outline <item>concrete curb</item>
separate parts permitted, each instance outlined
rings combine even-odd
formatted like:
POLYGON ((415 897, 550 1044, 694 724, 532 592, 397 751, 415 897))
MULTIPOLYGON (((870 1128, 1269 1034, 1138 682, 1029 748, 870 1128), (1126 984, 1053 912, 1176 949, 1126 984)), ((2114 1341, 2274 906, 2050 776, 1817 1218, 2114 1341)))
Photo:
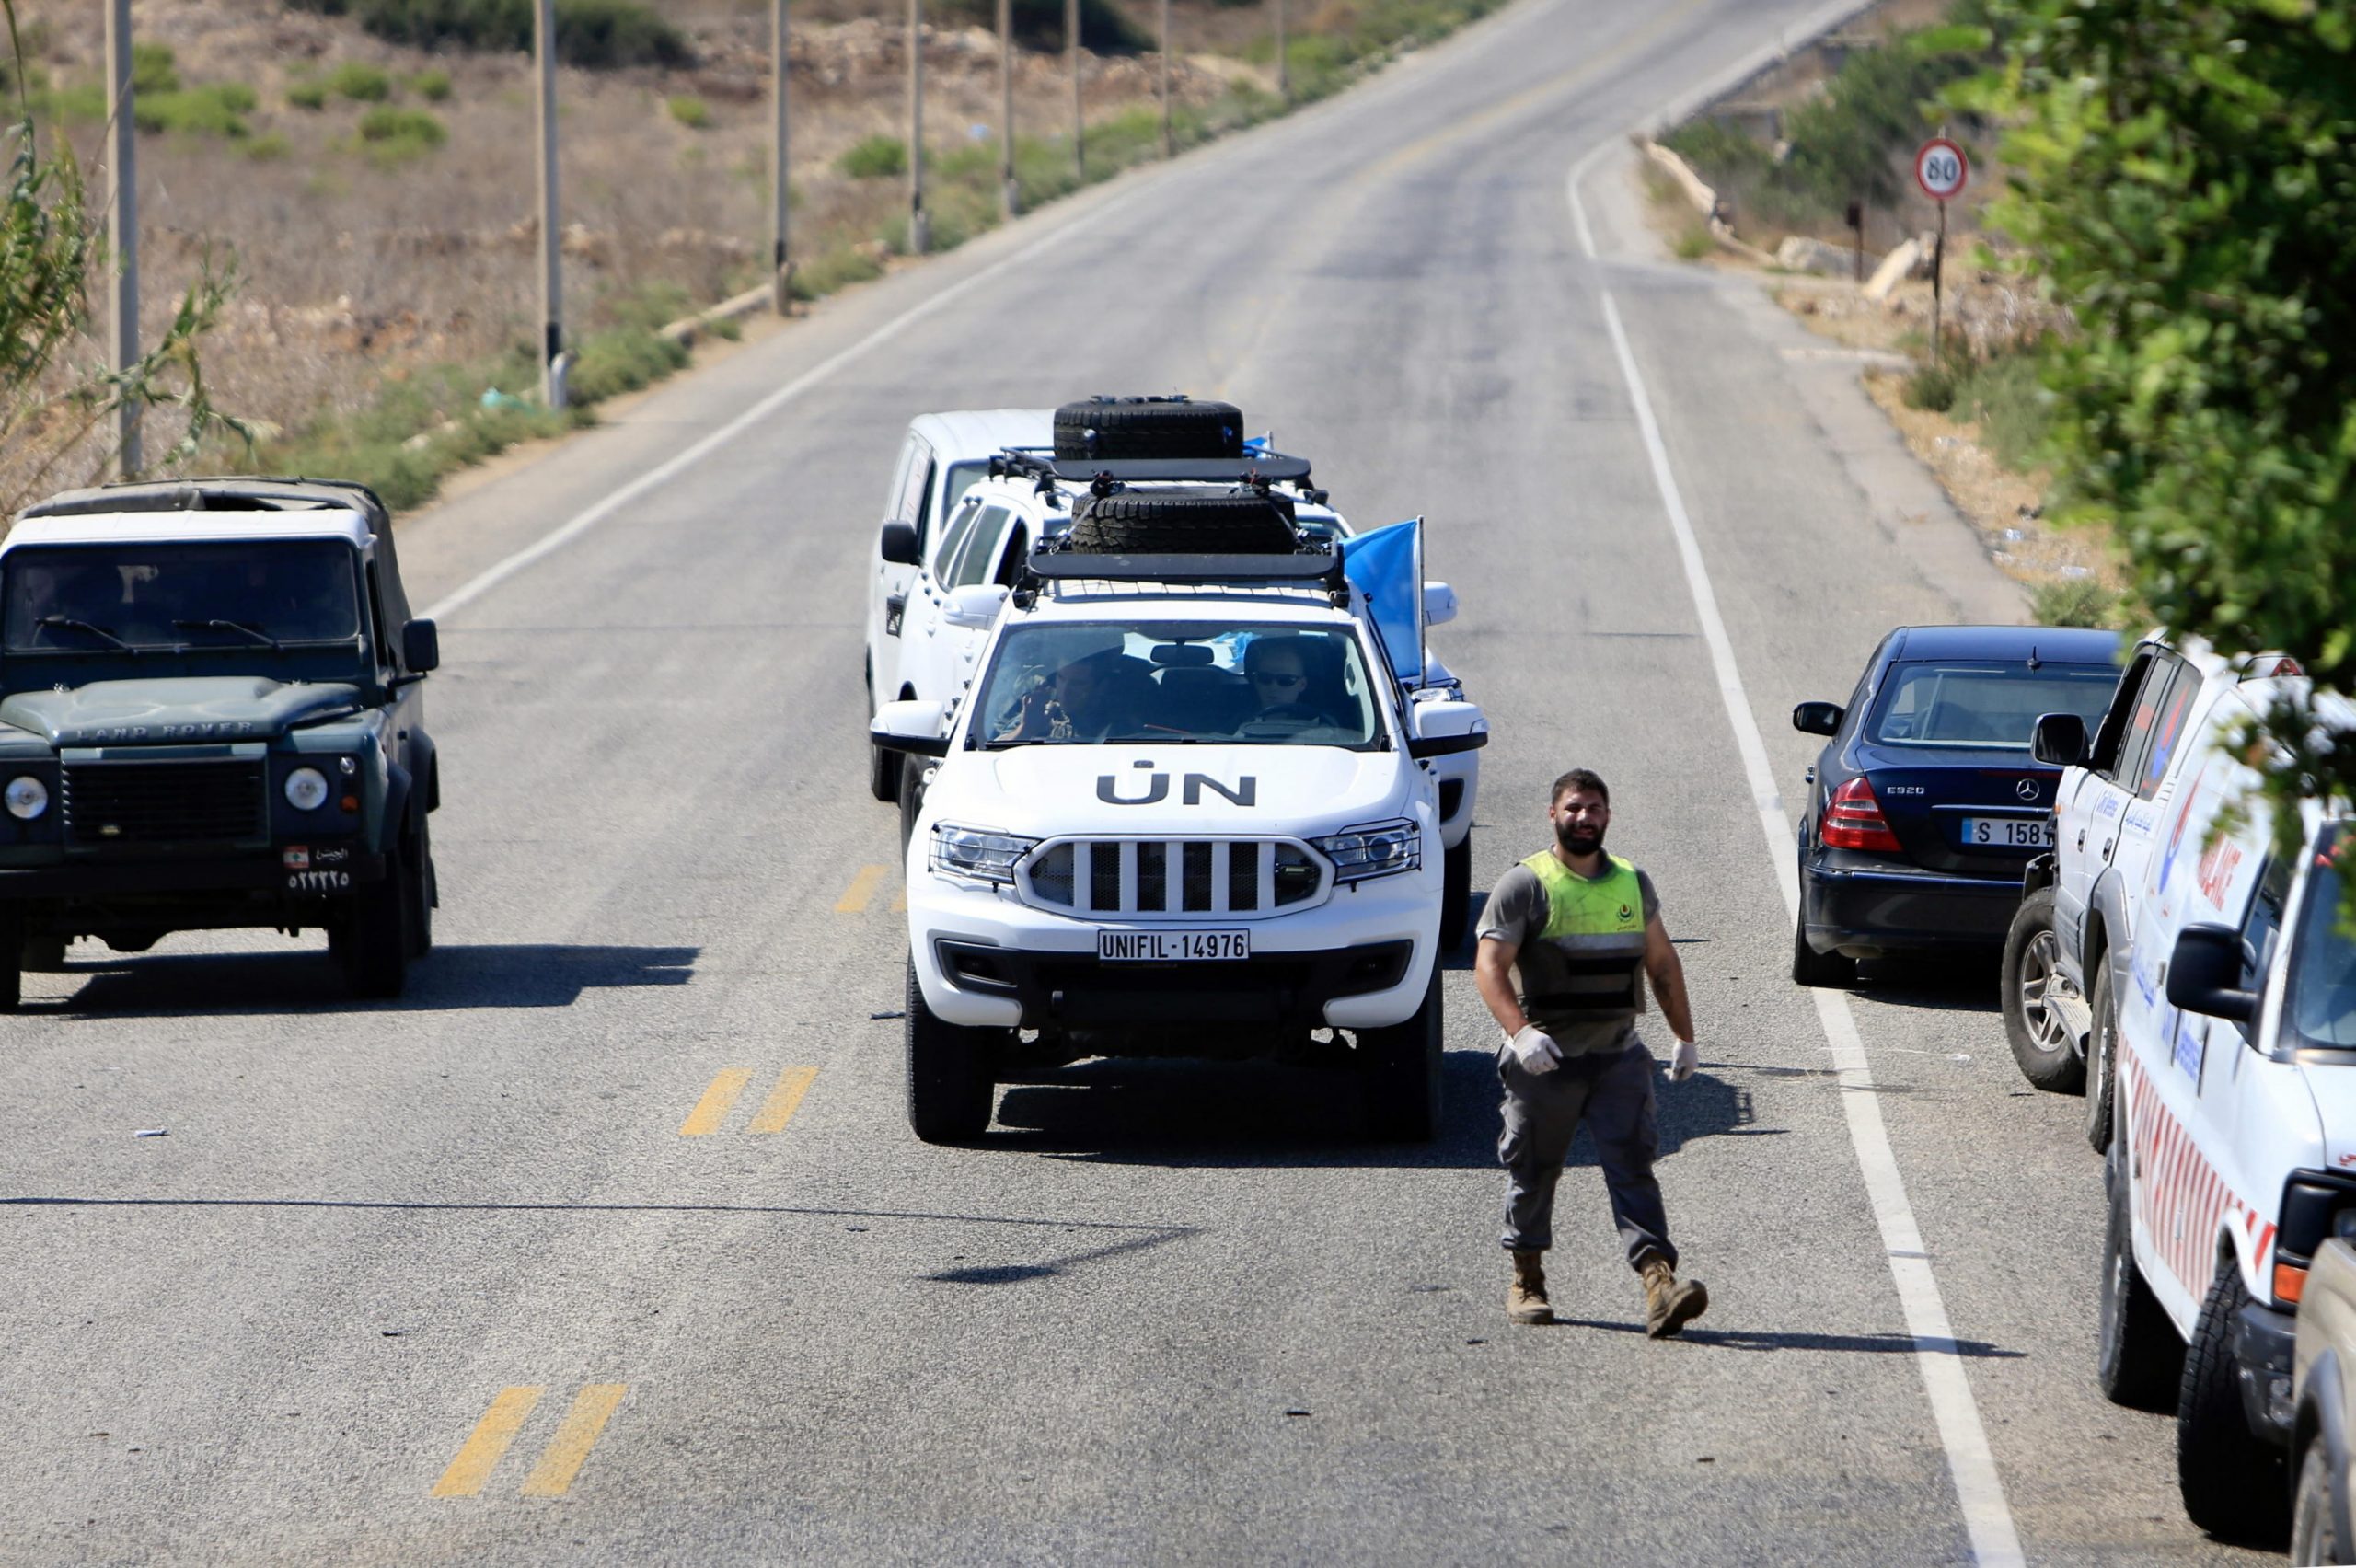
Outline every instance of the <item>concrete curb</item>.
POLYGON ((704 310, 671 322, 659 329, 657 336, 691 348, 703 333, 722 321, 735 320, 770 307, 773 297, 773 286, 766 282, 704 310))

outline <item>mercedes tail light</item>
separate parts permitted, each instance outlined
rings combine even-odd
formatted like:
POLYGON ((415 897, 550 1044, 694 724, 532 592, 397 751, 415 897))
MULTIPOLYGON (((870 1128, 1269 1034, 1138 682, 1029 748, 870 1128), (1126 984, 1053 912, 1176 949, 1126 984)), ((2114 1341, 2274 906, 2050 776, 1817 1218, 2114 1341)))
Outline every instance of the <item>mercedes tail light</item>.
POLYGON ((1883 814, 1867 777, 1861 775, 1840 786, 1832 795, 1819 828, 1819 838, 1827 847, 1891 853, 1900 852, 1901 845, 1883 814))

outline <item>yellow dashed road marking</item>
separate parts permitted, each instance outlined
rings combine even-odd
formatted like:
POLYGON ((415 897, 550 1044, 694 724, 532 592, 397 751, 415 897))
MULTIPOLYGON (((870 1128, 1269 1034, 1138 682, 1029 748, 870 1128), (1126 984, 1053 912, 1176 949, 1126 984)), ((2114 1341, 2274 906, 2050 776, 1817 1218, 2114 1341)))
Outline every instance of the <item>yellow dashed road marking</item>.
POLYGON ((460 1450, 430 1492, 435 1497, 476 1496, 512 1443, 518 1430, 545 1391, 540 1386, 514 1386, 504 1389, 493 1401, 460 1450))
POLYGON ((703 1136, 716 1132, 740 1095, 751 1080, 752 1073, 749 1068, 729 1067, 717 1074, 700 1100, 677 1131, 681 1136, 703 1136))
POLYGON ((852 914, 863 913, 886 873, 886 868, 880 865, 866 865, 860 870, 834 906, 837 913, 852 914))
POLYGON ((624 1384, 595 1384, 583 1387, 537 1465, 521 1487, 522 1495, 537 1497, 564 1496, 628 1389, 624 1384))
POLYGON ((772 1091, 755 1117, 748 1129, 752 1134, 770 1134, 782 1131, 791 1118, 814 1078, 817 1069, 814 1066, 791 1066, 784 1070, 772 1091))

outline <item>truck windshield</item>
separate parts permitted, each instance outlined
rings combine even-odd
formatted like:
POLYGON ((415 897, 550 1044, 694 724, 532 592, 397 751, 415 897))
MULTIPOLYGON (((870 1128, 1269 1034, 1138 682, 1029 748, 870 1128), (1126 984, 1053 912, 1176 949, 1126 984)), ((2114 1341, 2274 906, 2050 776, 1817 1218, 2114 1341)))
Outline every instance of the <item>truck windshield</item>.
POLYGON ((280 647, 295 643, 348 642, 359 636, 355 553, 350 547, 329 540, 271 543, 112 544, 22 548, 6 556, 0 640, 8 652, 280 647))
POLYGON ((2033 670, 2024 662, 1972 660, 1900 663, 1892 666, 1865 733, 1873 744, 1941 748, 2027 750, 2037 717, 2049 712, 2072 712, 2082 717, 2090 731, 2101 721, 2120 675, 2116 666, 2041 663, 2033 670))
POLYGON ((2335 826, 2319 839, 2292 954, 2287 1009, 2288 1020, 2300 1044, 2356 1050, 2356 945, 2342 913, 2342 870, 2351 855, 2356 855, 2356 843, 2335 826))
POLYGON ((1348 632, 1285 625, 1193 621, 1039 625, 1012 628, 1003 636, 981 688, 975 739, 984 746, 1148 741, 1234 744, 1308 744, 1374 750, 1387 742, 1357 639, 1348 632))

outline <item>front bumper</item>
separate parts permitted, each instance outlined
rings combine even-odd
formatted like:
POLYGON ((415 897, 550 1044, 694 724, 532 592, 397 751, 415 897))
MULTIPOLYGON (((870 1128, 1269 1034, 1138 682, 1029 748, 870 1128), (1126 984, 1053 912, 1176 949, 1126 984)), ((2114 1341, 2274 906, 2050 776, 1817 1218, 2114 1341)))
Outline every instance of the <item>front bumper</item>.
POLYGON ((1169 964, 1106 963, 1096 957, 1099 930, 1170 929, 1169 923, 1097 921, 1050 916, 988 888, 919 872, 911 883, 908 912, 911 952, 929 1010, 945 1021, 970 1027, 1110 1029, 1200 1024, 1364 1029, 1402 1023, 1421 1006, 1436 959, 1438 897, 1424 873, 1384 879, 1341 890, 1312 910, 1253 920, 1225 922, 1207 917, 1200 925, 1249 926, 1251 959, 1169 964))
POLYGON ((224 904, 276 907, 315 905, 385 877, 385 857, 350 845, 311 847, 307 862, 300 870, 288 864, 282 848, 220 855, 141 859, 88 858, 34 867, 0 867, 0 902, 26 905, 53 904, 65 910, 95 905, 116 907, 149 903, 195 906, 215 899, 224 904))
POLYGON ((2296 1334, 2296 1315, 2254 1302, 2243 1306, 2234 1322, 2233 1346, 2235 1372, 2246 1416, 2254 1435, 2272 1445, 2288 1447, 2293 1417, 2293 1355, 2296 1334))
POLYGON ((1819 951, 1859 950, 1863 954, 1887 951, 2001 945, 2022 899, 2022 884, 2018 880, 1966 876, 1926 870, 1897 861, 1857 864, 1864 857, 1819 855, 1802 866, 1803 921, 1810 945, 1819 951))

